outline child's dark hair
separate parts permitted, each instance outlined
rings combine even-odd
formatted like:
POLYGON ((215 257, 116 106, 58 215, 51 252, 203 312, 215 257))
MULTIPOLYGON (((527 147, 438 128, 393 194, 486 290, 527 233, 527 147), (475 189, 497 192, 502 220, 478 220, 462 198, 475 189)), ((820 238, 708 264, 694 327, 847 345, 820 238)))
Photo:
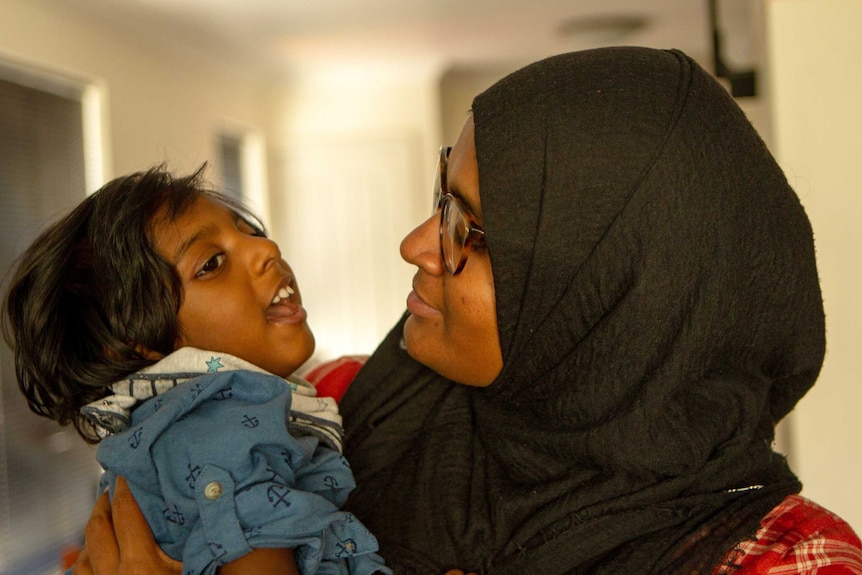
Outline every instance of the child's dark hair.
POLYGON ((3 333, 13 352, 18 383, 33 412, 56 420, 63 425, 72 423, 83 438, 92 444, 100 440, 97 431, 80 412, 81 407, 110 393, 109 385, 155 362, 144 355, 146 351, 167 355, 173 351, 179 335, 177 315, 182 298, 181 282, 173 265, 154 250, 153 227, 179 218, 199 197, 206 196, 222 202, 263 233, 262 224, 236 202, 208 188, 201 179, 205 165, 189 176, 175 177, 161 166, 112 180, 76 207, 70 214, 44 231, 21 257, 4 301, 3 333))

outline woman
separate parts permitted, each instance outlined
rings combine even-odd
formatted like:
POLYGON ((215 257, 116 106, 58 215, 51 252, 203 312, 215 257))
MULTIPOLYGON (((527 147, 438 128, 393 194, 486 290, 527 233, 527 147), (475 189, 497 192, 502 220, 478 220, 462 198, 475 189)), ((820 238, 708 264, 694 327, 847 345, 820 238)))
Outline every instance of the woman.
POLYGON ((818 558, 789 572, 862 573, 861 543, 846 523, 796 494, 802 488, 782 456, 771 451, 775 425, 814 384, 824 356, 824 323, 810 226, 801 205, 761 140, 725 91, 697 65, 679 52, 617 47, 550 58, 516 72, 477 97, 462 136, 441 164, 441 209, 402 242, 402 257, 417 266, 406 319, 397 325, 356 378, 340 404, 348 433, 345 451, 359 483, 347 506, 378 536, 383 556, 396 573, 437 573, 455 567, 495 574, 615 573, 767 573, 767 563, 786 565, 816 540, 828 543, 818 558), (782 534, 796 538, 800 546, 768 560, 782 534), (773 534, 776 519, 787 524, 780 535, 773 534))

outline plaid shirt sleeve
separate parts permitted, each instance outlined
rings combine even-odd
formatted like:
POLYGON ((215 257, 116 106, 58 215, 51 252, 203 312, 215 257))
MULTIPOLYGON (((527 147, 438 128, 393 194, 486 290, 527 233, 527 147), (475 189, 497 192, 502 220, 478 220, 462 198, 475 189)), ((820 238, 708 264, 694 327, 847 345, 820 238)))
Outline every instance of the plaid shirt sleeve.
POLYGON ((804 497, 793 495, 788 497, 764 518, 754 538, 741 541, 727 554, 711 575, 862 575, 862 543, 851 527, 839 517, 804 497))

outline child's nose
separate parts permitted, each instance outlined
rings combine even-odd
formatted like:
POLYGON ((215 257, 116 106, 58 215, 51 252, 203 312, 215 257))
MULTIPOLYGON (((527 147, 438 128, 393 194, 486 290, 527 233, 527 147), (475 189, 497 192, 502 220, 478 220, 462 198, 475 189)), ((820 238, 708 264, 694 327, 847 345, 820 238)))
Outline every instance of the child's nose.
POLYGON ((250 245, 251 262, 253 269, 258 273, 264 272, 281 260, 281 253, 277 244, 269 238, 256 236, 250 236, 250 245))

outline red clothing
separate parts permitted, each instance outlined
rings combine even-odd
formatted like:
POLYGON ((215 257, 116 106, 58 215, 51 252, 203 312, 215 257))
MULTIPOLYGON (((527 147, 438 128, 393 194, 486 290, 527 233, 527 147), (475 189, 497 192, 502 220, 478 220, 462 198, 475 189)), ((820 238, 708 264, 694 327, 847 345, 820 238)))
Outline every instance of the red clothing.
POLYGON ((800 495, 791 495, 764 517, 760 528, 753 539, 741 541, 725 557, 717 568, 713 571, 713 575, 862 575, 862 543, 851 527, 839 517, 800 495))
POLYGON ((367 356, 344 356, 337 359, 323 363, 303 375, 305 379, 314 384, 317 390, 318 396, 335 398, 336 403, 340 401, 343 395, 358 372, 367 359, 367 356))

